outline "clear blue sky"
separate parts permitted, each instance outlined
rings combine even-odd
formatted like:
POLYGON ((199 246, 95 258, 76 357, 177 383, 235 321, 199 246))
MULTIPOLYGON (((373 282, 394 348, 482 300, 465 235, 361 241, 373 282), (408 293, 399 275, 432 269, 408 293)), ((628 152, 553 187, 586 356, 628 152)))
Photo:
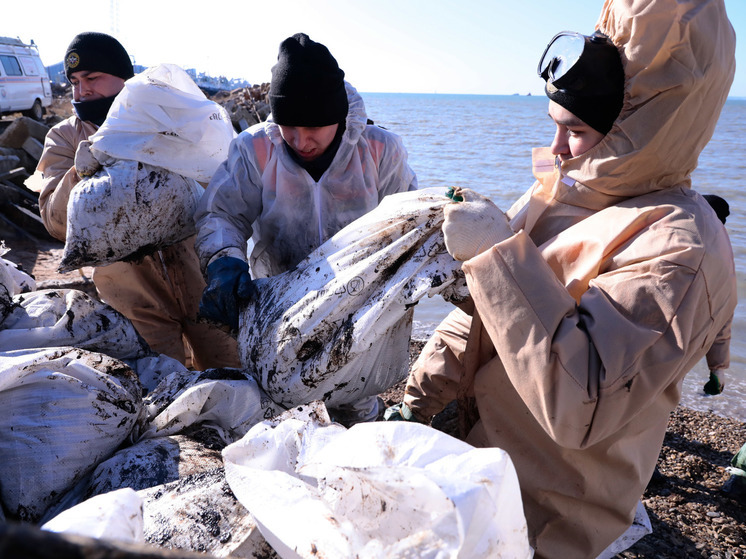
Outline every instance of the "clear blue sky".
MULTIPOLYGON (((45 65, 60 62, 72 37, 80 31, 101 31, 116 35, 139 64, 147 66, 168 62, 232 78, 243 78, 255 84, 268 81, 280 41, 301 30, 329 47, 352 84, 362 92, 467 93, 484 94, 543 93, 542 83, 535 73, 537 61, 551 36, 563 29, 591 32, 600 12, 603 0, 394 0, 224 0, 220 1, 198 0, 3 0, 0 35, 36 41, 45 65)), ((746 0, 724 0, 737 36, 737 72, 730 96, 746 98, 746 0)))

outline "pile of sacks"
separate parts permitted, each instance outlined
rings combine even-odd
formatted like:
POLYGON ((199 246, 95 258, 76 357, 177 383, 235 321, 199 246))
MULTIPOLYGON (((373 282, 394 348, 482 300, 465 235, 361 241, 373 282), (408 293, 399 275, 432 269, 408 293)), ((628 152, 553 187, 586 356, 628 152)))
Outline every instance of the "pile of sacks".
POLYGON ((0 474, 0 503, 7 519, 36 524, 48 529, 211 553, 215 556, 345 557, 364 551, 367 557, 409 556, 434 557, 531 556, 517 478, 508 456, 499 449, 478 449, 420 424, 375 422, 345 428, 329 420, 326 405, 344 403, 385 388, 400 379, 374 374, 379 353, 364 350, 380 342, 420 298, 437 294, 457 298, 465 296, 463 274, 442 247, 442 208, 449 200, 439 192, 425 190, 390 196, 377 209, 342 230, 292 271, 270 279, 259 291, 265 294, 242 313, 239 343, 244 368, 190 371, 174 360, 151 351, 124 317, 106 305, 75 290, 34 290, 33 280, 18 281, 18 270, 3 275, 0 332, 0 451, 5 462, 0 474), (297 358, 305 340, 312 340, 315 350, 297 358))

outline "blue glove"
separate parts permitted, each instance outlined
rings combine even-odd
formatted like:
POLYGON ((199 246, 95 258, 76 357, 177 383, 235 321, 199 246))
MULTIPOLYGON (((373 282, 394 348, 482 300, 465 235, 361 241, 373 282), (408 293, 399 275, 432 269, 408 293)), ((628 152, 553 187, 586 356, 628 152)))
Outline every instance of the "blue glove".
POLYGON ((207 285, 203 293, 199 307, 200 316, 211 321, 228 325, 235 332, 238 328, 239 305, 246 303, 256 296, 257 290, 250 276, 248 264, 239 258, 226 256, 217 259, 207 266, 207 285))

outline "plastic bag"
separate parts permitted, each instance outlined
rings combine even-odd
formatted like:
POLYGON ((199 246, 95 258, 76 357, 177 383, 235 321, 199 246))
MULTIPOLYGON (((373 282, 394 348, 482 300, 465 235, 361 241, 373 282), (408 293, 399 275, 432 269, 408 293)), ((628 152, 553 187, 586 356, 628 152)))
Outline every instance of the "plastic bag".
POLYGON ((330 423, 320 402, 255 426, 244 438, 223 450, 227 480, 233 492, 255 518, 264 537, 283 559, 302 557, 416 557, 420 558, 491 557, 529 558, 534 554, 529 545, 517 475, 507 453, 497 448, 478 449, 427 426, 405 422, 379 422, 359 424, 349 429, 330 423))
POLYGON ((124 88, 116 97, 104 123, 91 138, 93 155, 98 151, 116 159, 140 161, 207 184, 218 167, 227 157, 229 145, 235 134, 229 115, 219 104, 209 100, 184 70, 174 64, 163 64, 148 69, 125 82, 124 88))
POLYGON ((155 167, 136 161, 118 160, 106 165, 93 176, 79 182, 71 191, 67 208, 66 242, 59 271, 66 272, 85 266, 100 266, 122 260, 136 260, 189 237, 195 233, 194 213, 203 188, 193 180, 159 167, 155 167))
POLYGON ((444 205, 451 202, 439 187, 387 196, 377 208, 345 227, 291 270, 277 276, 257 280, 258 295, 240 315, 238 342, 242 365, 253 374, 271 399, 287 408, 315 400, 323 400, 330 409, 379 394, 406 376, 412 307, 423 297, 438 294, 452 298, 464 297, 467 293, 460 265, 446 252, 441 229, 444 205))
POLYGON ((0 498, 8 516, 22 521, 35 522, 58 500, 101 461, 110 456, 128 436, 141 416, 142 404, 140 383, 133 371, 122 362, 102 354, 71 348, 0 352, 0 449, 2 467, 0 471, 0 498))

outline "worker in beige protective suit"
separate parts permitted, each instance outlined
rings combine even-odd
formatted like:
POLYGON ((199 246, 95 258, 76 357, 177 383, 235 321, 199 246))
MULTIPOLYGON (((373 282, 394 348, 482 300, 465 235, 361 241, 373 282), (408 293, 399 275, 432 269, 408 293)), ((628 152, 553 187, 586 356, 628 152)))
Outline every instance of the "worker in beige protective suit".
POLYGON ((509 453, 518 473, 531 542, 538 557, 596 557, 631 525, 637 504, 656 465, 671 411, 679 402, 683 377, 706 353, 730 321, 737 299, 733 254, 726 231, 704 198, 691 188, 691 173, 713 132, 734 75, 735 36, 721 0, 605 0, 595 37, 556 37, 539 65, 561 142, 555 137, 554 150, 534 150, 535 185, 504 216, 490 200, 470 190, 457 193, 445 212, 444 235, 449 253, 462 262, 474 308, 454 311, 438 328, 414 367, 407 386, 402 415, 425 421, 454 399, 459 400, 465 439, 476 446, 501 447, 509 453), (599 64, 583 59, 606 35, 620 53, 624 79, 621 109, 607 133, 596 127, 596 144, 578 146, 597 111, 584 111, 573 97, 597 86, 599 64), (583 119, 565 107, 576 106, 583 119))
MULTIPOLYGON (((120 262, 94 268, 93 280, 100 298, 128 318, 154 351, 167 355, 200 370, 224 366, 239 366, 236 340, 216 327, 197 322, 198 305, 205 283, 201 272, 192 237, 162 250, 137 262, 120 262)), ((64 242, 67 228, 67 205, 71 190, 81 179, 80 170, 92 161, 87 140, 104 121, 115 97, 123 89, 125 80, 135 75, 128 53, 116 39, 103 33, 86 32, 76 36, 67 49, 64 61, 66 75, 72 84, 74 115, 53 127, 48 133, 37 170, 43 176, 39 202, 42 221, 51 235, 64 242)))

